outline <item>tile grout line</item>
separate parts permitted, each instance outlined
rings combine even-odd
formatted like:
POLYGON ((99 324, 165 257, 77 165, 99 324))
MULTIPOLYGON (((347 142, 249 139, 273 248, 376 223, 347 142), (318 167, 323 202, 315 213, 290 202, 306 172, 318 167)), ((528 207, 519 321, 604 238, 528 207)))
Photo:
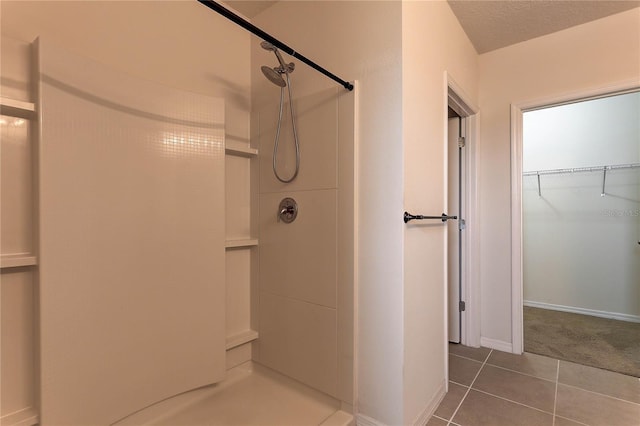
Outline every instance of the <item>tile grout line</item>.
MULTIPOLYGON (((487 362, 487 366, 498 368, 507 371, 536 379, 538 379, 549 382, 556 383, 556 390, 559 384, 570 387, 580 390, 597 395, 606 397, 636 405, 640 405, 640 402, 636 402, 628 400, 623 397, 617 397, 609 394, 591 390, 587 389, 583 387, 566 383, 559 383, 559 365, 562 360, 556 359, 558 365, 556 373, 556 379, 554 380, 515 370, 498 365, 487 362)), ((480 361, 474 360, 470 358, 462 357, 456 354, 456 356, 470 360, 480 363, 480 361)), ((458 385, 468 387, 466 385, 452 381, 454 383, 458 385)))
POLYGON ((491 349, 489 353, 487 355, 484 361, 467 389, 463 397, 458 405, 452 414, 450 419, 447 425, 449 426, 453 424, 453 420, 470 391, 477 378, 482 370, 486 364, 490 356, 493 351, 493 349, 491 349))
POLYGON ((453 383, 459 386, 467 388, 470 386, 466 385, 465 385, 461 383, 453 381, 454 380, 449 380, 449 382, 453 383))
POLYGON ((638 403, 631 401, 618 397, 613 396, 608 394, 598 392, 586 389, 578 386, 565 383, 558 383, 564 386, 569 387, 593 394, 609 398, 622 402, 638 406, 640 406, 640 403, 638 403))
POLYGON ((481 364, 484 362, 479 360, 468 357, 461 355, 460 355, 453 353, 449 353, 449 355, 451 355, 468 360, 481 364))
POLYGON ((554 404, 553 411, 553 415, 552 426, 555 426, 556 412, 557 404, 558 388, 559 374, 560 364, 560 360, 558 360, 557 363, 557 367, 555 385, 554 404))
POLYGON ((528 408, 534 410, 553 416, 553 413, 536 407, 531 406, 521 402, 513 400, 497 395, 476 388, 475 391, 498 399, 528 408))
POLYGON ((515 373, 529 377, 551 382, 553 383, 555 381, 553 379, 549 379, 531 374, 522 372, 517 370, 515 370, 501 366, 489 363, 488 364, 489 366, 501 369, 507 371, 515 373))
POLYGON ((559 414, 557 417, 564 419, 577 424, 585 426, 589 426, 588 424, 580 422, 580 421, 563 416, 559 416, 559 414))
MULTIPOLYGON (((518 401, 513 400, 497 395, 491 393, 480 389, 474 388, 473 390, 480 393, 518 405, 550 415, 555 416, 554 413, 535 407, 526 404, 518 401)), ((565 418, 577 423, 585 424, 564 416, 557 416, 560 417, 565 418)), ((586 391, 601 396, 605 397, 609 397, 608 395, 600 394, 594 392, 586 391)), ((568 385, 564 386, 569 386, 579 390, 585 390, 583 389, 568 385)), ((622 402, 628 402, 630 401, 620 400, 622 402)), ((630 403, 630 404, 639 405, 639 404, 630 403)), ((610 398, 617 399, 617 398, 610 397, 610 398)), ((555 407, 555 400, 554 405, 555 407)))
POLYGON ((432 418, 436 418, 443 421, 448 424, 449 422, 450 421, 442 417, 438 416, 434 414, 432 417, 432 418))

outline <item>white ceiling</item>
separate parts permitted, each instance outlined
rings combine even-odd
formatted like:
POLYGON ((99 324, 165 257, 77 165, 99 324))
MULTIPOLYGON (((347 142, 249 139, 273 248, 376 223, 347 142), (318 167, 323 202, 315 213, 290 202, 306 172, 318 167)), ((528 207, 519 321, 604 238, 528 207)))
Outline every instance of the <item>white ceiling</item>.
MULTIPOLYGON (((447 0, 450 6, 476 50, 480 54, 601 18, 640 6, 640 0, 496 0, 447 0)), ((252 18, 264 10, 272 6, 276 1, 260 1, 230 0, 224 2, 248 18, 252 18)))

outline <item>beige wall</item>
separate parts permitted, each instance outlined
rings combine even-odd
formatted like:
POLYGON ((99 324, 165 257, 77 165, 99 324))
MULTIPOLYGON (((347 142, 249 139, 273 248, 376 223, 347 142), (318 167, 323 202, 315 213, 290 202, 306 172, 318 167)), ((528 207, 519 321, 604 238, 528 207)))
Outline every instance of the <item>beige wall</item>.
MULTIPOLYGON (((402 48, 404 177, 404 208, 415 214, 439 214, 447 210, 447 84, 444 77, 446 71, 464 92, 457 93, 477 105, 477 54, 446 2, 411 2, 403 2, 403 44, 402 48)), ((446 386, 445 363, 447 337, 445 328, 446 284, 446 226, 457 226, 456 221, 446 224, 426 226, 422 224, 404 226, 404 424, 416 424, 434 408, 446 386)), ((394 218, 394 223, 401 223, 399 210, 394 218)))
POLYGON ((483 345, 511 347, 511 287, 510 136, 510 104, 568 95, 582 91, 603 88, 622 81, 637 80, 640 73, 640 9, 636 9, 481 55, 479 60, 480 68, 479 102, 482 113, 481 128, 482 149, 480 154, 481 218, 481 332, 483 345))

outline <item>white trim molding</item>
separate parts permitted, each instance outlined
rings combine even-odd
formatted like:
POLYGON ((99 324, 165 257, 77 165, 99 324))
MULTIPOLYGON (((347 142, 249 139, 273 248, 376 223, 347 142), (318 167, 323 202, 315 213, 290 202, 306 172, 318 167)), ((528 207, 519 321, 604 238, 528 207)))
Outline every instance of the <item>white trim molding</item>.
POLYGON ((417 426, 421 426, 426 425, 429 420, 445 396, 447 389, 447 380, 443 381, 438 389, 422 411, 411 424, 417 426))
MULTIPOLYGON (((479 163, 478 159, 480 141, 479 132, 480 114, 479 109, 461 87, 447 71, 445 71, 446 105, 453 105, 453 109, 460 115, 466 119, 464 133, 467 140, 467 147, 465 163, 466 172, 465 186, 466 190, 465 199, 466 242, 463 249, 464 266, 463 277, 462 299, 466 302, 466 308, 462 316, 462 326, 461 343, 467 346, 476 347, 480 346, 480 267, 479 196, 479 163)), ((447 335, 448 314, 445 312, 445 335, 447 335)), ((444 304, 448 306, 446 299, 444 304)))
POLYGON ((355 422, 356 426, 386 426, 385 424, 367 416, 360 414, 358 414, 355 419, 355 422))
POLYGON ((524 345, 522 307, 523 292, 522 239, 522 134, 523 107, 516 105, 511 105, 511 228, 511 255, 512 305, 511 309, 512 319, 512 337, 511 347, 513 354, 522 354, 524 345))
POLYGON ((513 348, 511 343, 495 339, 488 338, 484 337, 481 337, 480 342, 481 346, 484 347, 504 352, 514 353, 513 348))
POLYGON ((571 313, 593 316, 597 317, 617 320, 629 322, 640 323, 640 316, 628 314, 604 311, 586 308, 561 305, 525 300, 523 303, 524 306, 571 313))

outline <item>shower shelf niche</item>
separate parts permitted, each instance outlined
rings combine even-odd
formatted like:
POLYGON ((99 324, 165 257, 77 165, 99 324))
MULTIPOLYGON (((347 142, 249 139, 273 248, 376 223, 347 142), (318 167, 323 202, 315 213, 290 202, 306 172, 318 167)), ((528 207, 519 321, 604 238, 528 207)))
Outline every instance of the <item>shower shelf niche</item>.
POLYGON ((39 424, 39 416, 35 408, 31 407, 26 408, 21 410, 4 416, 0 418, 0 422, 2 425, 13 426, 26 426, 35 425, 39 424))
POLYGON ((248 147, 240 144, 227 141, 225 147, 225 153, 229 155, 233 155, 245 157, 254 157, 258 155, 258 149, 248 147))
POLYGON ((16 254, 0 255, 0 266, 2 269, 7 268, 33 266, 37 265, 37 257, 31 254, 27 253, 19 253, 21 254, 16 254))
POLYGON ((253 330, 248 330, 235 334, 226 338, 226 349, 228 350, 258 339, 258 332, 253 330))
POLYGON ((225 244, 225 248, 229 249, 233 248, 237 248, 248 247, 258 246, 258 239, 243 239, 239 240, 227 240, 225 244))
POLYGON ((7 116, 25 118, 32 118, 35 113, 35 105, 34 103, 17 100, 5 97, 0 97, 0 113, 7 116))

